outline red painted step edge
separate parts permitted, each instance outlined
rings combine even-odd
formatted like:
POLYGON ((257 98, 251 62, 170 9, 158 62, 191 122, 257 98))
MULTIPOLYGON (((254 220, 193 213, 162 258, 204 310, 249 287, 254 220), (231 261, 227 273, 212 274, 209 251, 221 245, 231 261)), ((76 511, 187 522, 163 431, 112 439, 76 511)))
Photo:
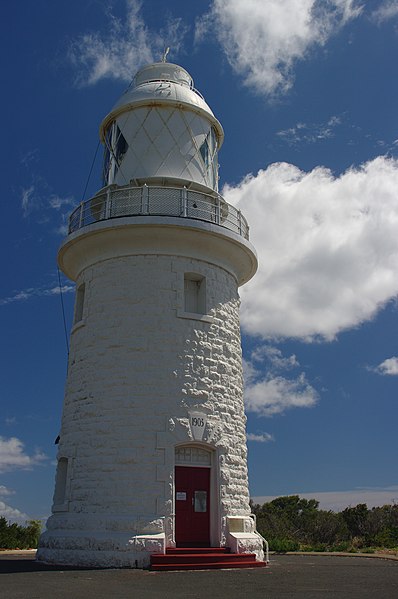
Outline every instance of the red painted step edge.
POLYGON ((265 567, 268 564, 256 560, 255 554, 231 554, 229 548, 172 548, 166 550, 166 554, 152 554, 150 569, 154 571, 181 570, 217 569, 265 567))
MULTIPOLYGON (((182 553, 185 555, 189 553, 194 553, 195 555, 199 553, 220 553, 222 554, 227 553, 231 553, 231 549, 228 547, 169 547, 166 551, 166 555, 172 555, 182 553)), ((161 554, 155 553, 152 555, 165 555, 161 554)))
POLYGON ((217 563, 221 564, 227 562, 237 562, 242 563, 256 561, 255 556, 253 555, 246 555, 242 557, 232 554, 224 555, 221 559, 219 555, 209 554, 203 554, 199 559, 197 555, 173 556, 166 556, 163 558, 154 556, 151 561, 152 564, 186 564, 198 564, 206 562, 207 563, 217 563))
POLYGON ((220 569, 234 569, 251 568, 266 567, 266 562, 253 561, 251 562, 232 562, 214 563, 182 564, 157 564, 151 565, 150 569, 153 571, 161 571, 184 570, 197 570, 220 569))

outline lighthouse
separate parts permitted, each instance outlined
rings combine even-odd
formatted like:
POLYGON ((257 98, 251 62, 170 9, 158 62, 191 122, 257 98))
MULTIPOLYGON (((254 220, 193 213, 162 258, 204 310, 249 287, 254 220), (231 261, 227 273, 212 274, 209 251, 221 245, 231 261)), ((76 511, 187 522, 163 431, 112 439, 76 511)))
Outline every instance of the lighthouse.
POLYGON ((218 190, 218 154, 224 138, 223 128, 183 67, 165 61, 144 66, 100 125, 100 138, 104 146, 103 185, 94 197, 81 203, 70 215, 68 233, 59 250, 58 263, 64 274, 76 283, 76 293, 52 512, 39 544, 37 559, 48 563, 103 567, 147 567, 151 556, 182 548, 224 548, 232 554, 254 554, 258 561, 263 560, 263 540, 256 531, 249 503, 238 288, 254 276, 257 266, 256 253, 249 240, 249 225, 241 212, 224 201, 218 190))

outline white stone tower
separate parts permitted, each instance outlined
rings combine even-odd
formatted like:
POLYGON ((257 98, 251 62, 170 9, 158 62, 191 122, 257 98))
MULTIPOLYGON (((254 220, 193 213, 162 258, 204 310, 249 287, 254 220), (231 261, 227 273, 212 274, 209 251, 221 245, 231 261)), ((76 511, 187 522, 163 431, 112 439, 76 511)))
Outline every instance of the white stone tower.
POLYGON ((257 267, 256 253, 248 240, 248 224, 242 215, 218 194, 218 152, 223 140, 223 129, 183 68, 163 61, 144 67, 101 124, 100 137, 105 146, 104 187, 91 199, 82 203, 71 215, 69 233, 60 248, 58 259, 61 270, 76 283, 76 299, 52 513, 40 542, 38 559, 50 563, 94 566, 143 567, 149 563, 149 555, 176 546, 230 547, 233 553, 252 551, 262 560, 262 540, 256 535, 249 505, 238 288, 253 276, 257 267))

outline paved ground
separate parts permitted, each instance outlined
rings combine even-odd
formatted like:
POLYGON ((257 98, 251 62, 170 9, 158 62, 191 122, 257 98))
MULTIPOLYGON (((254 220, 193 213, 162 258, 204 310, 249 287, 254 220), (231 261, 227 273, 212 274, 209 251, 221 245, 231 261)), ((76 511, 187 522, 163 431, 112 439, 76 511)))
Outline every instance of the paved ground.
POLYGON ((0 554, 0 595, 2 599, 194 599, 305 599, 396 599, 398 595, 398 561, 353 557, 291 555, 272 556, 270 567, 265 569, 176 572, 151 572, 139 570, 79 570, 45 566, 35 563, 33 555, 0 554))

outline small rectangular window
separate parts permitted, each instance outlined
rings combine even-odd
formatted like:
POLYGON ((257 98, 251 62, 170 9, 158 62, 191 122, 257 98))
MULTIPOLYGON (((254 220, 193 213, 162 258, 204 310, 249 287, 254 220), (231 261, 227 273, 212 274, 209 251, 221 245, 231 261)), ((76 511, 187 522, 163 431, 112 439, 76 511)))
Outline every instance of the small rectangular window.
POLYGON ((84 303, 85 291, 85 285, 83 282, 78 288, 76 293, 75 310, 74 324, 82 320, 83 316, 84 303))
POLYGON ((185 273, 184 278, 184 305, 185 311, 189 313, 204 314, 206 313, 206 279, 201 275, 193 273, 185 273))
POLYGON ((55 489, 54 496, 54 505, 60 505, 65 503, 66 495, 67 472, 68 470, 68 458, 63 457, 58 460, 55 489))

